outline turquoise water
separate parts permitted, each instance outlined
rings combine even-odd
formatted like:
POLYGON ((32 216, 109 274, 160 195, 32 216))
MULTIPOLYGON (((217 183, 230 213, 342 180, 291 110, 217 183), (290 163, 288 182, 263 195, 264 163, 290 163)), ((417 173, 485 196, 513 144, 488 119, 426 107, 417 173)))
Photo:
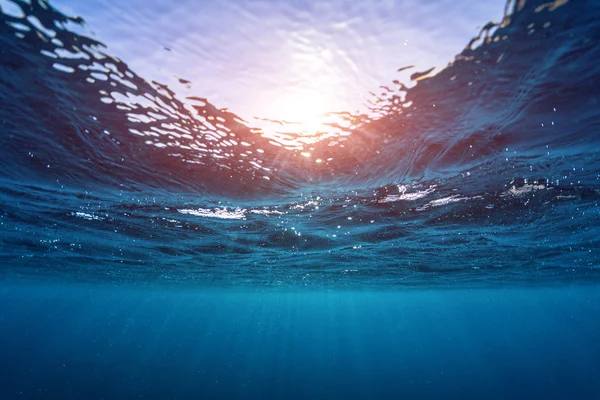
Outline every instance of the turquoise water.
MULTIPOLYGON (((600 398, 600 239, 600 66, 600 1, 509 1, 502 21, 486 24, 447 67, 429 73, 408 67, 409 78, 372 94, 368 111, 332 113, 313 132, 299 132, 289 120, 245 120, 182 78, 176 80, 194 95, 142 75, 97 40, 82 33, 81 18, 64 15, 46 1, 0 0, 0 399, 158 399, 517 398, 600 398), (275 133, 260 125, 267 122, 278 127, 275 133)), ((184 48, 159 46, 166 56, 184 48)))
POLYGON ((542 288, 501 288, 486 290, 337 291, 244 290, 207 290, 121 285, 38 283, 4 283, 0 295, 1 346, 0 357, 7 367, 0 372, 3 398, 270 398, 417 398, 597 398, 600 394, 600 348, 596 342, 600 334, 600 292, 597 286, 573 286, 542 288))

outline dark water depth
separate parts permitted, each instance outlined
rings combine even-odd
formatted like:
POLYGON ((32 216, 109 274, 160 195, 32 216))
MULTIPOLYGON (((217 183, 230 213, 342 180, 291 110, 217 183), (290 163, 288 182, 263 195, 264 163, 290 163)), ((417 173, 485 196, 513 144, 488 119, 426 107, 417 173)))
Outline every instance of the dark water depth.
POLYGON ((600 397, 600 348, 597 342, 600 332, 600 293, 598 286, 533 289, 517 289, 387 292, 317 291, 177 290, 125 286, 3 283, 0 293, 0 396, 7 399, 121 399, 138 398, 165 399, 338 399, 400 398, 419 399, 594 399, 600 397))

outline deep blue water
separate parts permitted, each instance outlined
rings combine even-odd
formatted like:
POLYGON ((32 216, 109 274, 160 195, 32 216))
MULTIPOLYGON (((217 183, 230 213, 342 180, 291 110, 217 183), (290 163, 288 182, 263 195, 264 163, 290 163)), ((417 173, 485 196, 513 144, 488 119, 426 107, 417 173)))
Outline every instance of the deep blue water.
POLYGON ((600 291, 600 130, 600 1, 509 1, 504 21, 489 25, 443 70, 428 78, 414 71, 415 87, 384 87, 369 112, 338 115, 342 121, 308 140, 284 129, 272 138, 233 113, 200 97, 180 99, 173 88, 142 78, 98 42, 71 29, 81 20, 65 16, 45 2, 4 0, 0 7, 0 398, 600 398, 600 291))
POLYGON ((0 372, 3 398, 69 399, 86 398, 258 398, 326 399, 335 398, 451 398, 545 398, 600 398, 600 346, 596 343, 600 333, 600 293, 597 286, 567 286, 559 288, 528 288, 442 291, 432 290, 382 292, 205 290, 101 285, 72 285, 51 283, 3 285, 0 294, 1 341, 0 356, 5 367, 0 372))

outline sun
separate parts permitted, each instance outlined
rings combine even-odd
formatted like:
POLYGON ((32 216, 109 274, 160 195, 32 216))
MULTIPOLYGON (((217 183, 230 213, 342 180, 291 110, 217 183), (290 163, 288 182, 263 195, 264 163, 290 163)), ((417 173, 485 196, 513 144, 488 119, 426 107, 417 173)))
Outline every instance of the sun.
POLYGON ((323 129, 322 121, 331 103, 326 94, 316 90, 287 90, 275 99, 272 110, 272 118, 283 122, 297 133, 305 135, 312 135, 316 134, 323 129))
MULTIPOLYGON (((274 145, 281 146, 286 149, 300 151, 304 157, 311 157, 317 145, 329 139, 333 139, 333 144, 337 143, 335 138, 350 135, 350 130, 354 129, 347 117, 331 110, 336 104, 335 90, 327 91, 326 84, 316 88, 299 88, 289 87, 279 91, 262 105, 269 104, 267 117, 255 117, 255 127, 260 130, 263 137, 271 140, 274 145)), ((315 162, 323 161, 316 158, 315 162)))

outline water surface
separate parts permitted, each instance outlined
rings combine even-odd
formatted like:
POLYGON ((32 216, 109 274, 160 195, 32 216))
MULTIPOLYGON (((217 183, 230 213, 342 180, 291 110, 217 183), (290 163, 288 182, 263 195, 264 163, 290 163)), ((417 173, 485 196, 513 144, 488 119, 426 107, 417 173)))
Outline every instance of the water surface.
POLYGON ((599 83, 600 2, 583 0, 511 1, 504 5, 474 5, 460 14, 460 3, 436 2, 439 8, 420 6, 403 13, 412 2, 377 2, 370 9, 342 7, 346 2, 248 2, 206 3, 198 24, 186 28, 195 9, 158 2, 152 8, 129 2, 120 9, 105 2, 88 3, 0 0, 0 344, 0 398, 401 398, 599 398, 598 331, 600 133, 599 83), (409 32, 419 32, 414 62, 402 51, 388 76, 384 72, 409 32), (277 44, 292 46, 254 64, 255 56, 277 44), (232 62, 248 63, 249 86, 236 91, 245 68, 232 62), (286 55, 307 54, 317 52, 294 68, 286 55), (248 38, 234 44, 214 32, 229 34, 248 38), (328 50, 347 61, 324 63, 328 50), (271 30, 258 29, 261 14, 271 30), (147 21, 158 14, 165 17, 154 25, 147 21))

